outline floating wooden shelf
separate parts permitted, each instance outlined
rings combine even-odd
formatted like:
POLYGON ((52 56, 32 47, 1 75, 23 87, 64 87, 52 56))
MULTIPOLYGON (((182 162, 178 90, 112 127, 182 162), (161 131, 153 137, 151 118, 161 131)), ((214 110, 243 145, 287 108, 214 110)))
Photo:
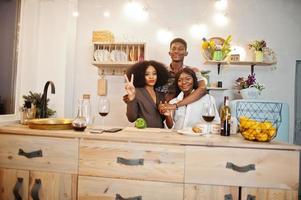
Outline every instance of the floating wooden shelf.
POLYGON ((130 62, 100 62, 102 63, 94 61, 93 60, 92 64, 97 67, 101 68, 106 67, 128 67, 136 63, 137 62, 128 61, 130 62))
POLYGON ((238 61, 234 62, 220 61, 206 60, 204 63, 204 64, 209 65, 217 65, 218 69, 218 74, 220 73, 220 69, 221 65, 247 65, 251 66, 251 72, 253 75, 254 71, 254 66, 268 66, 273 65, 278 63, 276 62, 263 62, 247 61, 238 61))
POLYGON ((227 90, 230 88, 226 88, 214 87, 207 87, 207 90, 217 90, 224 91, 222 90, 227 90))

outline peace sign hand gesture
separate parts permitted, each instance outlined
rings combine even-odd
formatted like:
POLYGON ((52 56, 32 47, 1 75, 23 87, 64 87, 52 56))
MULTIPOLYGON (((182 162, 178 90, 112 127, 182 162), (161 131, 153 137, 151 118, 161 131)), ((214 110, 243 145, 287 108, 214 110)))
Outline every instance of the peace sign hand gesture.
POLYGON ((135 92, 136 94, 135 88, 133 84, 134 78, 134 74, 131 74, 131 78, 130 81, 126 75, 124 75, 125 77, 126 82, 125 85, 125 89, 128 95, 129 101, 131 101, 135 99, 135 92))

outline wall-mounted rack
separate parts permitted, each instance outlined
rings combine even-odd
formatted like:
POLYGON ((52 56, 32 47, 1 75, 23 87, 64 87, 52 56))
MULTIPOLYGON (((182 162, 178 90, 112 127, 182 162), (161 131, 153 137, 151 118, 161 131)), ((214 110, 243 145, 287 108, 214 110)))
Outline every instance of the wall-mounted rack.
POLYGON ((249 65, 251 68, 251 74, 255 73, 254 72, 254 67, 257 66, 268 66, 273 65, 278 63, 276 62, 263 62, 247 61, 236 61, 234 62, 220 61, 206 60, 204 63, 204 64, 209 65, 217 65, 218 74, 220 74, 220 70, 222 65, 249 65))
POLYGON ((99 74, 106 75, 124 75, 128 67, 134 64, 139 61, 144 60, 145 56, 145 43, 107 43, 93 42, 93 51, 92 64, 99 68, 99 74))

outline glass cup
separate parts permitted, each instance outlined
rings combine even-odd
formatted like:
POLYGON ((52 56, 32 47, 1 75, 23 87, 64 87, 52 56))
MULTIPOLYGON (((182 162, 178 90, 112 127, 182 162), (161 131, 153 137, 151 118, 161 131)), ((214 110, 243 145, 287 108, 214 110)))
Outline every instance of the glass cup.
POLYGON ((104 120, 105 116, 107 116, 110 110, 110 101, 105 97, 103 96, 99 98, 98 108, 98 112, 102 119, 102 127, 100 127, 104 130, 105 129, 104 120))

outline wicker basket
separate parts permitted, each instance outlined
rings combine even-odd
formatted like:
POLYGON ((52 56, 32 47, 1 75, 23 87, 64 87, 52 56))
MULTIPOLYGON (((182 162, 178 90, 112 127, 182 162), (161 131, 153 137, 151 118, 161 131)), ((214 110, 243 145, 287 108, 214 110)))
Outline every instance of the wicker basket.
POLYGON ((245 139, 253 141, 257 141, 266 142, 270 141, 276 137, 278 129, 282 121, 281 115, 282 107, 282 103, 270 102, 253 102, 244 101, 242 102, 238 102, 236 110, 236 116, 239 123, 239 128, 242 135, 245 139))
POLYGON ((93 35, 92 42, 104 42, 113 43, 114 41, 114 36, 112 32, 108 31, 93 31, 93 35))

